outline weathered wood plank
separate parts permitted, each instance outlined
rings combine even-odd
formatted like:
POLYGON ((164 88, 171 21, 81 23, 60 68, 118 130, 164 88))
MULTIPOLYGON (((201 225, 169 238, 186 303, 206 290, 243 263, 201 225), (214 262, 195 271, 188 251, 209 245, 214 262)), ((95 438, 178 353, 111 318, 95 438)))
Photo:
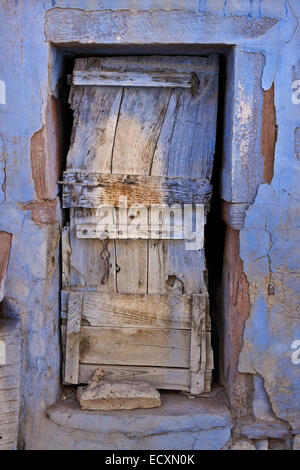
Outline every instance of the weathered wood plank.
POLYGON ((159 367, 120 366, 104 365, 100 364, 98 365, 80 364, 79 369, 79 383, 87 383, 92 377, 96 369, 100 366, 103 371, 105 379, 118 381, 127 380, 135 382, 148 382, 156 388, 159 389, 166 389, 188 391, 190 390, 190 373, 189 369, 183 369, 159 367))
POLYGON ((80 338, 80 363, 126 365, 179 367, 188 368, 190 363, 190 332, 186 330, 158 329, 140 328, 103 328, 82 326, 80 338))
POLYGON ((108 57, 99 57, 79 58, 75 60, 74 72, 85 71, 114 71, 138 73, 141 72, 151 72, 155 71, 160 73, 193 72, 218 73, 218 57, 215 55, 211 55, 207 57, 191 56, 162 56, 155 55, 151 56, 138 56, 134 57, 130 56, 108 57))
POLYGON ((17 447, 19 419, 21 399, 20 393, 21 385, 21 356, 22 338, 19 324, 14 319, 4 320, 3 317, 0 321, 0 341, 5 353, 2 358, 2 362, 0 366, 0 450, 15 450, 17 447))
POLYGON ((66 319, 67 317, 68 305, 69 291, 63 290, 61 290, 61 319, 66 319))
POLYGON ((111 239, 184 239, 184 227, 182 224, 177 226, 165 225, 145 225, 133 224, 121 226, 115 224, 109 226, 101 224, 81 224, 76 226, 76 234, 77 238, 86 239, 93 239, 97 238, 104 239, 108 238, 111 239), (130 233, 128 233, 128 229, 130 229, 130 233))
MULTIPOLYGON (((64 189, 66 206, 71 207, 70 234, 71 253, 70 258, 70 286, 91 290, 100 290, 106 294, 115 292, 147 294, 184 293, 193 294, 206 293, 204 274, 206 269, 203 249, 188 249, 185 240, 178 239, 162 240, 136 239, 109 241, 103 252, 105 240, 76 238, 76 224, 79 234, 86 235, 83 225, 106 226, 111 234, 117 221, 124 232, 129 218, 131 222, 127 228, 127 236, 136 237, 136 224, 140 224, 145 234, 147 224, 168 228, 169 224, 158 217, 158 224, 148 211, 141 217, 138 210, 131 207, 142 203, 147 205, 176 203, 178 199, 167 198, 169 188, 160 184, 170 179, 210 180, 214 150, 217 97, 218 67, 216 58, 191 58, 163 57, 80 59, 76 61, 75 72, 80 70, 95 75, 95 71, 114 72, 150 75, 154 72, 166 73, 193 73, 193 90, 152 87, 146 88, 131 87, 123 89, 118 86, 72 86, 71 100, 78 132, 74 131, 67 169, 82 170, 83 180, 69 180, 71 186, 64 189), (109 222, 92 208, 112 203, 118 207, 109 222), (97 173, 104 173, 111 179, 108 186, 98 186, 97 173), (160 182, 149 192, 144 179, 140 185, 128 180, 149 177, 149 184, 160 182), (104 285, 100 282, 108 268, 109 272, 104 285), (122 195, 127 197, 126 203, 116 201, 122 195), (78 200, 87 205, 83 208, 78 206, 78 200), (99 253, 106 256, 99 262, 99 253), (125 180, 117 180, 120 174, 125 180), (88 202, 94 198, 92 206, 88 202)), ((209 389, 212 365, 208 313, 202 323, 201 337, 184 330, 166 329, 159 312, 166 313, 157 300, 151 313, 151 299, 145 311, 140 306, 128 309, 127 301, 110 305, 111 298, 100 310, 96 292, 93 304, 87 307, 87 315, 83 322, 100 326, 83 326, 81 345, 85 363, 110 367, 144 367, 155 368, 185 367, 190 379, 192 393, 198 394, 209 389), (190 350, 191 340, 198 349, 194 356, 190 350), (140 322, 142 327, 132 328, 130 321, 140 322), (116 328, 120 320, 122 328, 116 328)), ((209 204, 211 191, 210 187, 205 201, 183 199, 181 203, 209 204)), ((174 227, 182 227, 182 222, 177 212, 174 217, 174 227)), ((188 196, 201 193, 184 187, 188 196)), ((177 322, 177 312, 171 318, 171 325, 177 322)), ((203 231, 205 221, 202 219, 199 233, 203 231)))
POLYGON ((193 77, 191 73, 183 72, 166 72, 146 71, 142 72, 113 70, 114 71, 96 70, 86 71, 76 70, 73 73, 72 81, 73 85, 88 86, 118 86, 149 87, 170 87, 191 88, 193 77))
MULTIPOLYGON (((191 349, 190 368, 191 372, 198 372, 200 368, 201 354, 201 346, 203 339, 203 331, 205 333, 206 319, 206 299, 204 296, 194 295, 192 297, 192 308, 191 331, 191 349)), ((203 340, 206 340, 205 336, 203 340)))
MULTIPOLYGON (((111 170, 113 174, 149 175, 154 151, 163 121, 166 108, 170 97, 171 89, 167 88, 151 88, 141 89, 125 88, 115 135, 115 139, 111 170)), ((117 240, 115 244, 116 248, 116 287, 118 292, 129 293, 146 293, 148 280, 147 266, 148 252, 146 240, 117 240)), ((127 205, 135 205, 139 202, 134 199, 130 202, 128 197, 127 205)), ((119 211, 119 221, 121 215, 127 212, 125 207, 119 211)), ((145 188, 141 191, 145 192, 145 188)))
POLYGON ((222 208, 221 206, 222 214, 222 218, 226 224, 235 230, 242 230, 244 226, 244 222, 247 210, 250 204, 248 203, 230 203, 222 200, 222 208))
POLYGON ((205 372, 204 370, 200 370, 197 372, 191 372, 191 383, 190 390, 191 394, 198 395, 204 392, 207 386, 207 384, 205 384, 205 372))
POLYGON ((211 343, 211 333, 210 331, 206 331, 206 361, 205 366, 204 366, 206 370, 213 370, 214 368, 214 358, 213 351, 211 343))
POLYGON ((78 382, 79 355, 80 339, 81 316, 82 304, 82 300, 83 294, 76 292, 70 292, 69 296, 68 305, 67 327, 66 338, 66 347, 65 370, 65 376, 64 378, 66 383, 77 384, 78 382))
POLYGON ((127 206, 132 206, 144 205, 146 206, 168 204, 208 204, 210 200, 212 188, 208 180, 200 178, 191 178, 150 176, 122 174, 94 174, 78 172, 64 172, 63 197, 63 205, 65 208, 70 207, 88 207, 93 208, 103 205, 118 207, 124 200, 119 197, 123 196, 127 198, 127 206))
POLYGON ((61 245, 62 243, 61 249, 62 247, 62 288, 66 288, 66 287, 70 286, 70 257, 71 253, 70 238, 70 228, 68 223, 67 225, 63 227, 62 232, 61 245))
POLYGON ((111 168, 111 162, 116 124, 123 93, 122 88, 114 87, 72 87, 69 100, 74 113, 74 121, 69 152, 67 158, 67 169, 80 169, 99 172, 110 172, 111 168))
POLYGON ((89 292, 83 293, 82 310, 82 320, 83 324, 91 326, 116 327, 130 327, 190 329, 191 325, 191 316, 193 300, 194 296, 166 294, 167 295, 143 294, 119 294, 107 293, 89 292))

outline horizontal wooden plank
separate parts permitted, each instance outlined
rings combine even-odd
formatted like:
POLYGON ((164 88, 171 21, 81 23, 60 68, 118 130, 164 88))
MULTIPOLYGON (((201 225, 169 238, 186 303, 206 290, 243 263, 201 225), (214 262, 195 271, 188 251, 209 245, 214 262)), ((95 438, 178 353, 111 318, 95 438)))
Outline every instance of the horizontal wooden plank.
POLYGON ((99 367, 101 367, 105 379, 118 381, 127 380, 134 382, 148 382, 156 388, 159 389, 190 391, 190 373, 189 369, 168 368, 162 367, 157 367, 125 366, 117 366, 98 364, 99 365, 80 364, 79 369, 79 383, 87 383, 92 377, 95 371, 99 367))
POLYGON ((192 74, 187 72, 169 72, 145 71, 141 72, 113 70, 115 71, 94 70, 88 71, 76 70, 73 72, 72 85, 113 86, 118 86, 151 87, 169 87, 190 88, 193 80, 192 74))
POLYGON ((188 368, 190 363, 190 332, 187 330, 155 329, 141 328, 111 328, 82 326, 80 337, 80 363, 99 364, 128 365, 171 367, 177 367, 188 368))
MULTIPOLYGON (((90 292, 88 293, 83 293, 82 312, 82 322, 88 326, 121 327, 169 328, 178 329, 190 329, 191 321, 192 299, 193 295, 159 294, 130 294, 108 293, 90 292)), ((205 305, 206 300, 205 297, 196 296, 202 298, 205 305)))
POLYGON ((208 204, 211 197, 212 188, 210 183, 207 179, 154 176, 126 175, 112 174, 101 174, 82 172, 76 172, 68 171, 64 172, 63 191, 63 208, 80 207, 93 208, 101 206, 127 207, 132 205, 136 206, 140 205, 144 206, 181 204, 208 204))
POLYGON ((103 57, 99 57, 79 58, 75 60, 74 72, 95 71, 113 71, 137 73, 146 72, 175 73, 179 72, 218 73, 218 56, 215 54, 207 57, 191 56, 135 56, 103 57))

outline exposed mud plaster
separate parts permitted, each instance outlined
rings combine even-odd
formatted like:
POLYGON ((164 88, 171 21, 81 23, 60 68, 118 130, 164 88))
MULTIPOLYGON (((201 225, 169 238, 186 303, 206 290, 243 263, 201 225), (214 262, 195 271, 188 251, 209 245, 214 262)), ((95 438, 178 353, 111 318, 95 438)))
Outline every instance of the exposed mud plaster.
POLYGON ((240 374, 238 371, 238 365, 239 357, 242 346, 242 341, 245 323, 249 316, 250 312, 250 308, 247 279, 243 271, 243 264, 239 254, 239 231, 235 230, 230 227, 226 227, 225 243, 224 250, 224 266, 223 277, 225 284, 223 287, 224 297, 224 333, 225 361, 226 379, 231 409, 235 417, 251 413, 253 386, 252 381, 252 377, 247 374, 240 374))
POLYGON ((277 130, 276 129, 276 116, 274 102, 274 83, 271 88, 267 91, 263 91, 263 102, 262 117, 261 140, 261 148, 262 154, 264 158, 264 177, 266 182, 270 184, 272 180, 274 172, 274 159, 276 139, 277 130))

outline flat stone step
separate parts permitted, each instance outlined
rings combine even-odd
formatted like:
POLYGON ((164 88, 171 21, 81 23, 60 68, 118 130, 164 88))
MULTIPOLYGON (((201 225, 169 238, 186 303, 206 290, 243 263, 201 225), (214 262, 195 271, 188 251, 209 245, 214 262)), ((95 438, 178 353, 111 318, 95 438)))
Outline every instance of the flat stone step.
POLYGON ((52 425, 49 440, 49 448, 75 448, 75 441, 80 440, 80 445, 76 447, 82 449, 183 449, 222 449, 230 437, 231 427, 229 411, 225 404, 225 398, 222 391, 215 396, 206 398, 189 398, 176 392, 161 392, 161 407, 150 409, 102 411, 92 411, 82 410, 74 396, 59 402, 47 410, 47 416, 51 423, 56 424, 55 433, 52 425), (69 429, 74 430, 71 435, 69 429), (68 443, 64 436, 68 436, 68 443))

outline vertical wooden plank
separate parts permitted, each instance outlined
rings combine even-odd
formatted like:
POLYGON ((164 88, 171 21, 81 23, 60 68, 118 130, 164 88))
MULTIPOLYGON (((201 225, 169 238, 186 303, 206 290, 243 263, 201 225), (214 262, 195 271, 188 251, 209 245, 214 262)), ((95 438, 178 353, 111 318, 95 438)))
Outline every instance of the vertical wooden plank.
POLYGON ((206 296, 193 295, 193 302, 191 326, 191 358, 190 362, 191 380, 191 393, 197 395, 210 390, 210 383, 211 375, 206 372, 213 370, 213 353, 211 345, 211 336, 210 331, 207 331, 207 316, 209 315, 208 308, 209 307, 208 300, 206 296))
POLYGON ((198 295, 192 295, 192 307, 191 330, 191 351, 190 368, 191 372, 198 372, 201 366, 200 361, 202 362, 201 349, 203 341, 203 332, 205 332, 206 306, 205 297, 198 295))
POLYGON ((66 340, 66 347, 65 370, 65 382, 72 384, 78 384, 79 360, 79 349, 80 337, 81 315, 83 294, 76 292, 70 292, 69 296, 68 307, 67 327, 66 340))
POLYGON ((110 172, 111 158, 114 140, 116 124, 118 117, 119 109, 122 98, 122 87, 104 87, 90 86, 88 87, 72 87, 69 101, 74 112, 74 121, 70 147, 67 159, 67 169, 85 169, 92 172, 110 172))
MULTIPOLYGON (((195 95, 186 90, 173 90, 170 100, 153 159, 151 174, 154 175, 191 177, 195 176, 211 179, 215 143, 218 82, 218 74, 212 74, 198 73, 199 85, 195 95)), ((179 279, 173 284, 175 290, 180 283, 184 293, 202 293, 207 292, 203 273, 206 269, 204 250, 187 250, 185 241, 163 241, 161 242, 149 242, 149 273, 156 273, 149 276, 149 292, 162 292, 170 289, 169 279, 179 279)))
POLYGON ((62 288, 65 288, 70 286, 70 259, 71 251, 70 240, 70 236, 69 232, 70 232, 69 224, 65 224, 67 225, 63 227, 62 232, 62 245, 61 243, 62 251, 62 288))
POLYGON ((70 265, 70 282, 72 287, 86 288, 88 290, 98 290, 102 292, 116 292, 115 283, 115 248, 114 241, 102 241, 98 239, 80 239, 76 237, 76 225, 81 222, 94 223, 102 219, 97 216, 97 209, 91 209, 77 208, 70 210, 70 242, 71 246, 70 265))
POLYGON ((206 386, 205 383, 205 376, 206 372, 204 370, 200 370, 197 372, 191 372, 191 376, 190 393, 194 395, 199 395, 205 391, 209 391, 206 383, 206 386))
MULTIPOLYGON (((75 119, 70 151, 68 157, 68 167, 100 172, 128 174, 199 177, 210 179, 214 155, 218 74, 207 74, 198 70, 199 87, 192 92, 179 90, 108 87, 79 87, 72 89, 71 98, 75 119)), ((87 222, 94 217, 93 212, 87 209, 73 209, 71 213, 70 250, 69 257, 70 261, 69 272, 65 269, 70 285, 92 290, 129 293, 160 293, 171 292, 200 294, 206 292, 204 276, 205 262, 203 250, 185 250, 185 242, 174 240, 167 241, 121 240, 107 243, 104 250, 99 240, 77 240, 75 232, 76 222, 82 217, 87 222), (109 273, 103 285, 102 281, 109 265, 109 273)), ((199 309, 204 308, 200 300, 195 298, 193 312, 195 317, 191 334, 192 345, 190 359, 191 393, 199 394, 208 388, 209 376, 204 369, 213 365, 209 341, 210 332, 205 330, 205 318, 199 321, 199 309)), ((67 329, 67 361, 65 382, 78 383, 78 377, 80 322, 81 294, 72 292, 69 301, 69 310, 74 312, 74 320, 67 329)), ((197 58, 186 59, 188 64, 190 60, 197 62, 197 58)), ((87 63, 93 59, 81 59, 87 63)), ((158 62, 166 60, 159 56, 158 62)), ((138 218, 132 213, 133 219, 138 218)))

